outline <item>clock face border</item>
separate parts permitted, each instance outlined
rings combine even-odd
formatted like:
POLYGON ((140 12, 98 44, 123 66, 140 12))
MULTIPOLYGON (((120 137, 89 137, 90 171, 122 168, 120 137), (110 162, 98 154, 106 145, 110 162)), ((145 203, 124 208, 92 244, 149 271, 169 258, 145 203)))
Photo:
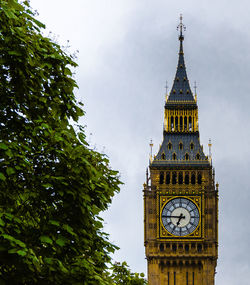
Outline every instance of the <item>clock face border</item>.
POLYGON ((176 195, 158 194, 158 203, 157 224, 158 228, 157 230, 158 234, 158 238, 160 239, 167 240, 165 239, 174 240, 198 240, 203 239, 203 231, 204 233, 203 224, 203 199, 202 195, 197 194, 191 195, 176 195), (168 202, 177 198, 183 198, 191 200, 196 206, 199 212, 200 220, 199 218, 199 223, 195 230, 191 233, 189 235, 181 236, 175 235, 168 232, 165 228, 162 222, 162 217, 161 219, 162 211, 163 209, 168 202))
MULTIPOLYGON (((167 231, 170 234, 177 237, 183 237, 188 236, 194 233, 200 224, 201 219, 200 210, 196 203, 193 200, 182 197, 177 197, 179 198, 173 198, 169 200, 164 204, 160 210, 160 218, 161 226, 163 226, 167 231), (181 224, 186 222, 187 223, 179 227, 175 225, 170 217, 168 218, 167 219, 166 215, 168 211, 171 215, 176 215, 176 213, 181 212, 183 216, 183 212, 184 210, 185 215, 189 215, 189 219, 187 219, 187 221, 183 219, 184 220, 179 219, 179 223, 181 224), (190 210, 195 211, 197 214, 192 217, 191 218, 190 210), (176 206, 179 202, 184 205, 186 205, 186 209, 181 206, 176 206), (193 217, 193 228, 190 223, 192 219, 193 217), (184 230, 182 235, 181 233, 182 227, 184 230), (174 229, 171 228, 171 223, 174 227, 174 229), (170 222, 166 225, 167 220, 168 221, 170 222), (190 233, 188 229, 192 229, 190 233), (170 210, 171 208, 173 208, 171 213, 170 210), (188 205, 190 205, 188 211, 188 205)), ((199 199, 194 199, 197 200, 199 199)))

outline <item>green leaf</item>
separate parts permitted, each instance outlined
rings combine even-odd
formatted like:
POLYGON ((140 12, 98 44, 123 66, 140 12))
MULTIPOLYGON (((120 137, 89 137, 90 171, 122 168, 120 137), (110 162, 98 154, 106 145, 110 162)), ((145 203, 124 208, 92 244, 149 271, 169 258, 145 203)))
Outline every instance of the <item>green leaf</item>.
POLYGON ((5 222, 0 218, 0 226, 5 226, 5 222))
POLYGON ((8 167, 6 171, 6 172, 9 176, 15 173, 15 171, 12 167, 8 167))
POLYGON ((25 243, 24 243, 21 241, 17 239, 10 235, 6 234, 2 234, 1 236, 7 240, 8 240, 15 243, 16 244, 24 248, 26 247, 25 243))
POLYGON ((27 252, 23 250, 19 250, 18 249, 17 254, 21 256, 25 256, 27 253, 27 252))
POLYGON ((65 68, 64 73, 66 75, 70 75, 71 77, 72 73, 71 70, 69 68, 65 68))
POLYGON ((8 253, 12 254, 17 253, 18 249, 17 248, 13 248, 13 249, 8 250, 8 253))
POLYGON ((0 145, 0 149, 7 150, 8 149, 8 145, 4 144, 6 143, 1 142, 0 145))
POLYGON ((20 56, 22 55, 19 51, 13 50, 12 51, 8 51, 8 53, 9 55, 20 56))
POLYGON ((62 247, 69 241, 66 239, 67 238, 61 237, 56 240, 56 244, 57 244, 62 247))
POLYGON ((18 1, 12 0, 8 0, 8 3, 10 7, 16 9, 14 10, 23 11, 24 9, 24 7, 18 3, 16 2, 18 1))
POLYGON ((73 228, 68 225, 63 225, 63 229, 64 229, 69 233, 72 235, 76 235, 75 234, 73 230, 73 228))
POLYGON ((41 242, 45 243, 52 244, 53 242, 51 238, 47 236, 41 236, 40 238, 41 242))
POLYGON ((60 223, 57 221, 53 220, 49 220, 49 224, 56 225, 56 226, 60 226, 60 223))
POLYGON ((45 257, 44 260, 47 264, 52 265, 53 264, 53 260, 54 259, 50 258, 45 257))
POLYGON ((34 23, 39 27, 42 28, 44 28, 45 30, 46 26, 47 25, 45 25, 41 22, 33 18, 34 23))
POLYGON ((1 172, 0 173, 0 180, 1 180, 5 181, 6 179, 5 175, 1 172))
POLYGON ((49 188, 53 186, 52 184, 48 183, 44 184, 41 185, 45 188, 49 188))

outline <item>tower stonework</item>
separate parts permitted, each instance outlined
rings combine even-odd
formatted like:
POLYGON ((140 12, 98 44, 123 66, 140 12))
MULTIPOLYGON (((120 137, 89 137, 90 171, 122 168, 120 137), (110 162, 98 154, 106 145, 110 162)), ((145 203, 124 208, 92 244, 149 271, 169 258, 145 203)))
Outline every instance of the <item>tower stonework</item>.
POLYGON ((165 101, 163 141, 156 156, 150 158, 149 172, 144 188, 144 238, 146 255, 148 266, 148 285, 213 285, 218 255, 218 184, 215 185, 215 176, 212 164, 211 155, 206 156, 200 143, 198 124, 198 110, 196 92, 194 97, 190 87, 185 66, 183 48, 183 26, 181 17, 179 40, 180 44, 178 65, 172 88, 165 101))

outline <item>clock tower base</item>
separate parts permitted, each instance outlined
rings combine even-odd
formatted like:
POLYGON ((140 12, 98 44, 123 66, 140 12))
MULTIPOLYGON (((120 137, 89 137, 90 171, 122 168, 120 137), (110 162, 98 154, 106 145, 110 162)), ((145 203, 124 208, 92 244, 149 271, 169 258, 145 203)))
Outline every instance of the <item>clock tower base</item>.
POLYGON ((191 262, 189 257, 185 262, 185 259, 179 260, 174 259, 171 261, 166 262, 162 261, 157 257, 156 259, 151 259, 148 263, 148 272, 150 272, 148 279, 149 285, 185 285, 209 285, 214 284, 214 279, 216 263, 215 261, 209 259, 201 261, 195 261, 191 262))

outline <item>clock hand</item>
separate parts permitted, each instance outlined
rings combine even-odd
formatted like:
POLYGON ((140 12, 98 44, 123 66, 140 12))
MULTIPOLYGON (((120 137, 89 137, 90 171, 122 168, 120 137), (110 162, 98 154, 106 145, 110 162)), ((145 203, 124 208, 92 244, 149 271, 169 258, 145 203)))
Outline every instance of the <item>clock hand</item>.
MULTIPOLYGON (((167 218, 180 218, 180 216, 168 216, 162 215, 162 217, 167 218)), ((182 214, 181 219, 183 219, 184 218, 185 220, 185 217, 182 213, 181 216, 182 214)))
POLYGON ((163 216, 161 217, 172 218, 179 218, 181 216, 163 216))
POLYGON ((185 219, 185 216, 181 213, 177 222, 177 227, 180 223, 181 219, 185 219))

